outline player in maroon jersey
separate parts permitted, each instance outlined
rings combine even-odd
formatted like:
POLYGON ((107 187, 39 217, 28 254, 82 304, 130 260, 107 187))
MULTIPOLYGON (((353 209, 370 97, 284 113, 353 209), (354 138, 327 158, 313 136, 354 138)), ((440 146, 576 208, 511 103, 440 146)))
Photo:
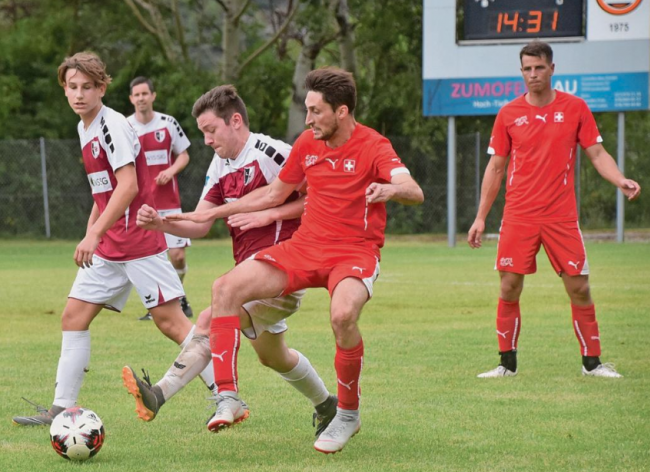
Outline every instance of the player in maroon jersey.
MULTIPOLYGON (((145 77, 137 77, 131 81, 129 98, 135 109, 135 113, 126 118, 138 134, 144 153, 150 176, 152 180, 151 185, 156 207, 161 216, 182 211, 177 175, 189 164, 190 159, 187 150, 190 145, 190 141, 174 117, 154 111, 153 106, 156 96, 152 81, 145 77)), ((185 248, 191 245, 190 239, 167 234, 165 234, 169 258, 182 283, 187 272, 185 248)), ((193 311, 185 295, 180 300, 183 311, 187 317, 193 317, 193 311)), ((147 313, 139 320, 151 320, 151 314, 147 313)))
MULTIPOLYGON (((330 319, 336 342, 335 368, 337 375, 339 404, 336 417, 317 439, 313 447, 320 452, 331 453, 340 451, 361 426, 359 411, 360 390, 359 383, 363 361, 363 341, 357 324, 362 308, 372 295, 373 285, 379 274, 380 249, 383 245, 386 220, 385 201, 392 200, 405 204, 420 204, 423 200, 423 193, 386 138, 355 120, 356 87, 352 74, 336 68, 324 68, 310 72, 306 79, 307 130, 298 138, 279 177, 269 185, 238 200, 211 210, 168 216, 170 220, 205 222, 239 213, 274 207, 283 202, 306 182, 307 196, 301 225, 292 238, 276 246, 260 251, 214 283, 212 294, 211 344, 213 355, 220 354, 220 362, 214 362, 215 376, 221 399, 208 427, 225 427, 237 421, 243 402, 238 396, 237 356, 240 321, 237 308, 249 301, 311 287, 327 287, 331 297, 330 319)), ((238 224, 238 218, 230 218, 231 224, 238 224)))
MULTIPOLYGON (((261 134, 250 132, 246 106, 232 85, 224 85, 215 88, 198 99, 193 108, 193 113, 208 145, 214 149, 215 155, 207 172, 206 182, 196 211, 208 210, 241 198, 270 184, 276 179, 292 148, 288 144, 261 134)), ((336 415, 336 397, 331 395, 307 358, 294 349, 289 349, 285 343, 286 319, 298 310, 305 290, 298 290, 281 296, 272 296, 242 304, 237 310, 241 320, 241 332, 249 339, 261 362, 279 373, 281 377, 311 401, 315 408, 314 419, 318 421, 316 433, 320 433, 336 415)), ((146 421, 154 419, 162 405, 194 378, 210 361, 222 363, 229 349, 211 353, 209 340, 211 309, 207 308, 200 314, 194 338, 184 349, 161 380, 154 385, 147 381, 140 380, 129 366, 123 368, 124 383, 136 400, 136 409, 140 417, 146 421)), ((292 192, 289 203, 269 210, 242 215, 237 226, 229 225, 235 262, 241 264, 259 251, 273 246, 291 237, 298 227, 304 204, 297 192, 292 192)), ((213 223, 169 222, 146 204, 138 211, 138 224, 146 228, 187 237, 203 237, 209 230, 213 223)), ((241 422, 249 416, 248 406, 240 402, 233 422, 241 422)), ((209 422, 210 430, 218 431, 221 426, 219 422, 209 422)), ((219 394, 215 399, 220 403, 222 398, 219 394)), ((241 333, 237 330, 237 343, 241 333)))
POLYGON ((574 330, 580 344, 583 364, 582 375, 615 378, 621 377, 611 364, 600 363, 600 337, 588 280, 589 267, 577 216, 574 183, 575 152, 579 143, 601 176, 616 186, 631 200, 639 196, 640 186, 634 181, 625 178, 603 146, 593 115, 583 100, 552 88, 551 81, 555 68, 552 49, 545 43, 535 40, 520 51, 521 70, 528 92, 503 107, 496 118, 488 152, 492 155, 485 172, 477 215, 468 235, 468 243, 473 248, 479 248, 485 227, 485 219, 499 191, 504 174, 506 178, 506 201, 500 234, 495 268, 500 271, 501 285, 496 324, 501 361, 498 367, 477 376, 483 378, 514 376, 517 372, 517 346, 521 325, 519 302, 525 275, 536 272, 536 255, 542 244, 553 267, 562 279, 570 299, 574 330), (511 160, 505 173, 508 156, 511 160))
MULTIPOLYGON (((119 311, 123 308, 134 286, 143 304, 152 314, 154 322, 162 333, 180 345, 190 341, 193 325, 182 312, 178 299, 184 295, 182 285, 166 255, 167 248, 163 234, 144 230, 136 225, 137 210, 143 205, 153 205, 149 176, 138 137, 123 115, 103 105, 102 98, 112 79, 107 74, 103 63, 95 54, 83 52, 65 59, 58 69, 58 77, 72 110, 81 117, 78 127, 84 165, 94 201, 84 239, 75 247, 74 260, 79 269, 62 315, 62 345, 56 378, 54 402, 50 410, 38 406, 38 415, 13 418, 14 423, 25 426, 50 424, 57 414, 75 404, 90 360, 90 324, 103 308, 119 311)), ((213 383, 210 372, 209 385, 213 383)))

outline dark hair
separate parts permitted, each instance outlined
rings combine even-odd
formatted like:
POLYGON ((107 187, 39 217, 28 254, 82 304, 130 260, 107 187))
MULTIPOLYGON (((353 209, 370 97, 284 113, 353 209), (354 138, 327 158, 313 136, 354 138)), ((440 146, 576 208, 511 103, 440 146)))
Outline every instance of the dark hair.
POLYGON ((155 92, 152 80, 146 77, 142 76, 139 76, 135 78, 130 82, 130 93, 131 95, 135 86, 143 84, 147 84, 150 92, 153 93, 155 92))
POLYGON ((206 111, 211 111, 218 117, 222 118, 227 126, 234 113, 239 113, 242 117, 244 124, 248 127, 249 123, 246 106, 237 93, 235 86, 229 84, 216 87, 201 96, 195 103, 192 110, 192 117, 197 118, 206 111))
POLYGON ((347 106, 349 113, 352 115, 356 106, 356 86, 353 75, 345 70, 334 67, 325 67, 309 72, 305 80, 305 86, 307 90, 321 93, 325 102, 331 105, 334 111, 343 105, 347 106))
POLYGON ((65 88, 66 80, 66 74, 69 69, 75 69, 86 75, 93 80, 95 87, 103 85, 108 86, 112 81, 111 77, 107 74, 105 65, 98 56, 94 53, 86 51, 77 53, 70 57, 66 57, 58 68, 58 81, 61 86, 65 88))
POLYGON ((549 44, 541 41, 533 41, 522 48, 520 52, 520 63, 522 60, 524 55, 537 57, 541 58, 545 58, 548 63, 551 64, 553 63, 553 51, 549 44))

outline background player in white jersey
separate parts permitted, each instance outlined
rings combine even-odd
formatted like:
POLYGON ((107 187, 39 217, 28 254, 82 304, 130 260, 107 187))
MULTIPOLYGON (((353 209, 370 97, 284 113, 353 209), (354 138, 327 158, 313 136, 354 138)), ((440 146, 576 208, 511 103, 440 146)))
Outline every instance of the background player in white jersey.
MULTIPOLYGON (((107 74, 103 63, 95 54, 83 52, 65 59, 58 69, 58 79, 73 110, 81 119, 78 128, 84 164, 94 201, 85 236, 76 248, 73 258, 79 269, 62 315, 62 347, 57 372, 53 405, 49 410, 38 406, 38 415, 12 418, 15 424, 26 426, 51 424, 54 417, 63 410, 75 405, 90 358, 90 324, 104 307, 117 311, 124 307, 132 287, 135 287, 143 303, 151 312, 160 331, 178 344, 186 344, 192 338, 193 326, 183 313, 177 300, 183 295, 183 287, 165 253, 167 248, 162 234, 144 230, 136 225, 137 208, 145 204, 153 204, 149 177, 138 137, 123 115, 103 105, 102 98, 111 79, 107 74)), ((211 386, 214 382, 209 369, 204 379, 211 386)))
MULTIPOLYGON (((207 210, 237 199, 275 180, 291 149, 289 145, 264 135, 250 132, 246 107, 233 85, 224 85, 215 88, 198 99, 193 108, 193 115, 205 137, 205 143, 216 151, 208 172, 206 182, 197 210, 207 210)), ((336 414, 337 397, 330 394, 307 358, 297 351, 286 347, 283 333, 288 329, 284 320, 298 310, 304 290, 286 296, 249 302, 240 307, 241 331, 249 338, 262 364, 271 368, 312 402, 315 408, 314 419, 318 421, 317 436, 325 429, 336 414)), ((224 362, 223 355, 211 354, 209 332, 212 309, 208 308, 200 314, 194 338, 183 350, 166 374, 156 385, 152 386, 146 377, 143 383, 128 366, 123 369, 123 379, 126 387, 136 400, 136 410, 140 418, 148 422, 154 419, 161 406, 196 376, 212 358, 214 362, 224 362)), ((286 205, 264 211, 235 216, 237 227, 229 226, 233 244, 233 254, 237 265, 259 251, 290 238, 299 225, 304 202, 295 191, 286 205)), ((138 224, 146 228, 193 238, 205 236, 213 223, 168 222, 153 209, 145 205, 138 211, 138 224)), ((216 432, 225 427, 248 418, 248 407, 244 405, 228 425, 213 421, 214 415, 208 421, 208 429, 216 432)))
MULTIPOLYGON (((154 111, 153 106, 156 96, 153 83, 150 79, 140 76, 131 81, 129 98, 135 109, 135 113, 127 118, 138 134, 144 153, 152 182, 152 190, 157 210, 162 216, 173 213, 181 213, 181 203, 177 176, 188 164, 190 160, 187 150, 190 145, 190 141, 176 120, 171 116, 154 111)), ((169 249, 168 256, 182 283, 187 272, 185 248, 191 245, 191 240, 165 233, 165 238, 169 249)), ((193 312, 187 299, 184 295, 180 300, 183 311, 187 317, 193 317, 193 312)), ((140 320, 151 320, 151 315, 148 311, 140 320)))

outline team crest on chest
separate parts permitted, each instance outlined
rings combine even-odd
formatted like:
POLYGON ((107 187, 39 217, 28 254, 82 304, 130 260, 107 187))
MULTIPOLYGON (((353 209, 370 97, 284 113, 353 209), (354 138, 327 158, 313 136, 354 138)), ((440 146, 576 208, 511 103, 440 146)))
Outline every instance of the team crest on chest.
POLYGON ((162 129, 163 130, 159 130, 155 131, 154 135, 156 140, 157 141, 161 143, 163 142, 166 136, 166 130, 162 129))
POLYGON ((516 126, 528 125, 529 124, 527 115, 523 115, 523 116, 516 118, 514 122, 516 126))
POLYGON ((97 159, 99 155, 100 151, 100 146, 98 141, 97 140, 93 140, 92 142, 91 140, 91 151, 93 158, 97 159))
POLYGON ((318 156, 312 155, 307 155, 305 158, 305 167, 309 167, 315 164, 318 158, 318 156))
POLYGON ((356 169, 356 161, 353 159, 344 159, 343 164, 344 173, 345 172, 350 173, 354 173, 356 169))
POLYGON ((244 185, 248 185, 253 179, 255 174, 255 168, 253 167, 248 167, 244 168, 244 185))

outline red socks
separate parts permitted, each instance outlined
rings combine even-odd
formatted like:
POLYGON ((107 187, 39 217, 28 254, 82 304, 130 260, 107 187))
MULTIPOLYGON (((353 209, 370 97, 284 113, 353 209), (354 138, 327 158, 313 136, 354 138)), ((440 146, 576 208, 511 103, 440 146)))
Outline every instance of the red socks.
POLYGON ((521 325, 521 319, 519 301, 510 302, 499 298, 497 313, 496 326, 499 348, 499 352, 507 352, 517 349, 518 341, 521 325))
POLYGON ((215 381, 219 392, 226 391, 231 391, 238 392, 238 375, 237 364, 238 352, 240 345, 240 321, 238 315, 224 317, 219 317, 211 319, 210 338, 210 343, 215 381))
POLYGON ((343 349, 337 345, 335 359, 335 369, 337 374, 338 392, 338 407, 342 409, 351 410, 359 410, 360 392, 361 392, 359 383, 363 364, 363 355, 364 353, 363 340, 358 345, 351 349, 343 349))
POLYGON ((579 341, 581 348, 581 354, 584 356, 601 356, 601 350, 598 324, 595 317, 595 307, 593 304, 588 306, 577 306, 572 304, 572 320, 575 334, 579 341))

